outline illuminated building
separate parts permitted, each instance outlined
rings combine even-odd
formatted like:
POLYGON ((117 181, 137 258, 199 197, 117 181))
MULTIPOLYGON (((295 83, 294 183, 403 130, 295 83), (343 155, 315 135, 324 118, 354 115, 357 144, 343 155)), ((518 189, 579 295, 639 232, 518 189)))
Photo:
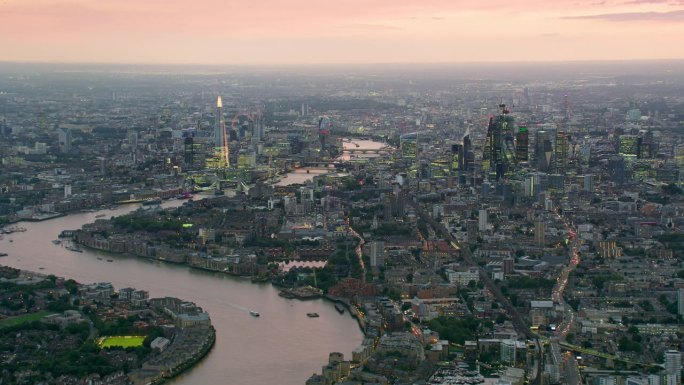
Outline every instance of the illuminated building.
POLYGON ((528 161, 529 153, 528 155, 529 149, 529 134, 526 126, 520 126, 517 134, 516 135, 516 142, 515 146, 516 156, 518 162, 524 162, 528 161))
POLYGON ((321 151, 326 151, 326 138, 329 136, 332 125, 328 117, 320 117, 318 125, 318 133, 321 147, 321 151))
POLYGON ((568 160, 568 147, 569 138, 563 130, 557 130, 556 135, 554 160, 555 164, 555 168, 557 173, 562 174, 566 171, 568 160))
POLYGON ((400 136, 400 147, 402 158, 409 159, 416 159, 418 154, 418 141, 416 133, 412 133, 408 134, 400 136))
POLYGON ((451 147, 451 153, 450 172, 452 176, 458 175, 459 173, 463 171, 464 163, 463 145, 459 144, 453 144, 451 147))
POLYGON ((230 167, 229 152, 228 142, 229 140, 226 129, 225 118, 223 113, 221 96, 218 96, 216 105, 217 109, 217 117, 214 129, 214 153, 211 161, 209 167, 216 168, 225 168, 230 167))
POLYGON ((487 173, 497 180, 505 176, 508 172, 512 170, 517 162, 513 134, 514 122, 512 117, 508 115, 509 111, 504 104, 500 104, 501 114, 490 118, 483 152, 482 165, 483 171, 487 173))
POLYGON ((553 153, 553 149, 550 137, 550 132, 543 130, 538 130, 535 134, 534 159, 536 164, 537 170, 546 172, 550 170, 551 165, 551 161, 553 153))
POLYGON ((621 156, 629 158, 634 158, 639 157, 639 143, 640 141, 638 137, 634 135, 620 135, 619 140, 618 152, 621 156))

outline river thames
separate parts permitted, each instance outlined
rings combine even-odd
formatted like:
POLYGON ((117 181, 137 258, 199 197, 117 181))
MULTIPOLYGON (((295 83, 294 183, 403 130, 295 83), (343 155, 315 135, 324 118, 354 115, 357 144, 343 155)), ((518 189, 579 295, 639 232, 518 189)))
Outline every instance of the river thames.
MULTIPOLYGON (((132 287, 149 291, 151 297, 173 296, 194 302, 209 312, 217 333, 216 343, 209 355, 196 366, 169 382, 175 384, 226 384, 257 385, 268 384, 303 385, 311 374, 320 372, 330 352, 339 351, 350 359, 351 351, 361 343, 363 336, 356 322, 346 312, 342 315, 337 312, 332 303, 320 299, 308 301, 287 300, 278 296, 278 290, 269 284, 254 284, 245 279, 129 256, 105 254, 89 250, 81 253, 70 251, 52 242, 63 229, 79 229, 85 223, 93 222, 97 215, 105 214, 107 218, 134 210, 141 205, 128 205, 112 210, 75 214, 41 222, 18 224, 28 231, 4 236, 0 243, 0 251, 10 254, 0 259, 1 265, 74 279, 80 283, 111 282, 117 289, 132 287), (258 318, 251 317, 248 310, 256 310, 262 315, 258 318), (309 312, 319 313, 319 318, 306 317, 309 312)), ((167 207, 182 204, 181 200, 163 203, 167 207)))

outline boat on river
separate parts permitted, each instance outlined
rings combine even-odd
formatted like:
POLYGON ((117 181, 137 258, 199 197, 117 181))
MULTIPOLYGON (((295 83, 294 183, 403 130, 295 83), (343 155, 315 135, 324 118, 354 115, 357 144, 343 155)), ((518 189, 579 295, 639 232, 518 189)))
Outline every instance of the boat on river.
POLYGON ((65 247, 65 249, 76 252, 83 252, 83 250, 77 245, 69 245, 65 247))
POLYGON ((257 311, 251 310, 250 311, 250 315, 251 315, 255 317, 259 317, 260 315, 257 311))
POLYGON ((319 314, 314 312, 312 313, 307 313, 307 316, 311 318, 318 318, 319 316, 319 314))

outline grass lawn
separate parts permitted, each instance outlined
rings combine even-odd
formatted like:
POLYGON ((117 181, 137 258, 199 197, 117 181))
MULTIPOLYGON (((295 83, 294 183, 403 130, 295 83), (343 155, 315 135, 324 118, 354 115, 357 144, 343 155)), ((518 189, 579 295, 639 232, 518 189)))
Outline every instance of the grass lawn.
POLYGON ((115 346, 124 348, 131 347, 138 347, 142 346, 145 338, 144 336, 109 336, 107 337, 101 337, 98 341, 98 345, 102 348, 107 348, 115 346))
POLYGON ((41 312, 32 313, 19 316, 11 317, 0 321, 0 328, 10 327, 21 324, 27 322, 38 321, 43 317, 49 314, 53 314, 55 312, 43 311, 39 311, 41 312))

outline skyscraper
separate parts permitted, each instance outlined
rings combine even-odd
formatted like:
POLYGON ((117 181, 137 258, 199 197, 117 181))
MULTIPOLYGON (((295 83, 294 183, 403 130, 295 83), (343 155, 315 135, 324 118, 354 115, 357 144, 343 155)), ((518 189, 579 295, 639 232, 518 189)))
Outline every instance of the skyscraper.
POLYGON ((539 130, 535 132, 534 158, 536 166, 538 171, 546 172, 550 170, 553 152, 553 149, 549 132, 544 130, 539 130))
POLYGON ((490 118, 484 145, 482 167, 484 172, 488 173, 494 179, 498 180, 512 170, 517 162, 515 151, 514 136, 513 138, 514 121, 512 117, 508 115, 509 111, 504 104, 500 104, 501 114, 490 118))
POLYGON ((556 133, 555 150, 554 159, 556 172, 559 174, 564 174, 567 168, 568 158, 568 152, 569 142, 568 137, 563 130, 557 130, 556 133))
POLYGON ((58 130, 58 142, 60 153, 66 154, 71 152, 71 147, 72 137, 70 128, 61 127, 58 130))
POLYGON ((230 162, 228 141, 229 141, 226 129, 225 118, 223 114, 222 101, 220 94, 217 98, 216 109, 217 107, 217 116, 214 129, 214 158, 213 166, 217 168, 223 168, 230 167, 230 162))
POLYGON ((674 350, 667 350, 665 353, 665 369, 667 377, 667 384, 681 384, 681 379, 682 363, 681 352, 674 350))
POLYGON ((535 220, 534 231, 535 244, 540 247, 544 247, 545 243, 545 223, 543 217, 540 217, 535 220))
POLYGON ((516 135, 516 141, 515 145, 516 157, 518 162, 524 162, 528 161, 529 143, 529 134, 526 126, 520 126, 518 131, 516 135))

